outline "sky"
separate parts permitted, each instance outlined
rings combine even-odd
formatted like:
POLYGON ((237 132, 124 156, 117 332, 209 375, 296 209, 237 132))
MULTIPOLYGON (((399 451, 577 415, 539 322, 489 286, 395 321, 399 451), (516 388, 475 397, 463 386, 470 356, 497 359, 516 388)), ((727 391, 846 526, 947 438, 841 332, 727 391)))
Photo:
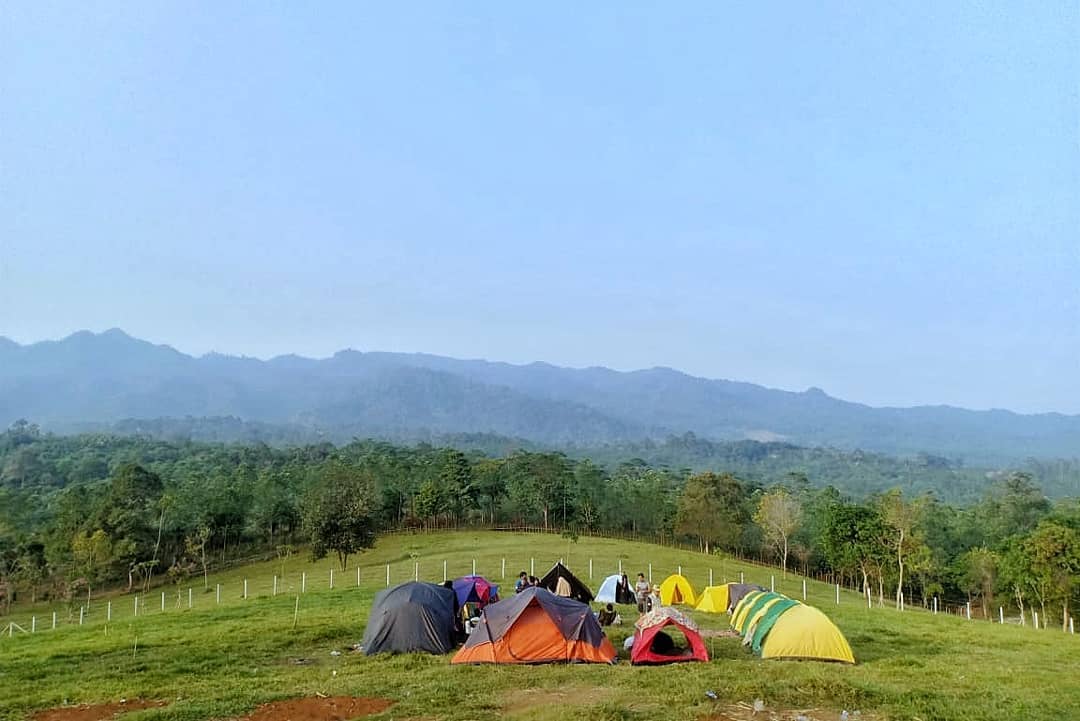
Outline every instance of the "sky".
POLYGON ((1046 1, 925 3, 285 3, 5 3, 0 10, 0 334, 22 343, 111 327, 194 354, 215 351, 264 357, 293 352, 321 358, 339 349, 421 351, 460 357, 625 369, 660 366, 794 390, 817 386, 835 396, 876 405, 940 404, 1080 413, 1080 4, 1046 1))

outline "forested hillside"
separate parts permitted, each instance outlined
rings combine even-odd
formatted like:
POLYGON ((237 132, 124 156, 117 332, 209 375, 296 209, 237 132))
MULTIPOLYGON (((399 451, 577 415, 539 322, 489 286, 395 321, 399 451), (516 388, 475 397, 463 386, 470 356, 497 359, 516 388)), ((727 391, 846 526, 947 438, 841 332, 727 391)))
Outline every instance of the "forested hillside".
MULTIPOLYGON (((632 459, 605 465, 551 451, 515 451, 495 457, 425 444, 408 447, 373 441, 275 448, 264 444, 224 445, 107 435, 51 436, 21 422, 0 435, 0 592, 7 603, 22 595, 72 599, 106 584, 148 585, 161 576, 179 580, 255 554, 291 553, 304 543, 318 555, 336 553, 343 562, 386 530, 420 525, 525 524, 582 532, 624 533, 693 543, 706 552, 733 553, 777 561, 806 573, 828 573, 868 586, 879 596, 903 592, 910 602, 923 602, 932 595, 975 599, 987 608, 1002 602, 1068 609, 1080 586, 1080 504, 1075 500, 1049 501, 1028 472, 999 472, 974 504, 956 507, 910 483, 856 498, 839 490, 822 473, 829 465, 794 467, 777 465, 784 449, 767 444, 728 447, 730 461, 699 472, 632 459), (753 476, 737 469, 755 455, 772 460, 753 476)), ((923 463, 935 473, 963 473, 962 469, 936 467, 929 458, 923 463)), ((680 447, 697 448, 691 439, 683 439, 680 447)))
MULTIPOLYGON (((0 343, 0 426, 26 417, 52 430, 112 429, 113 424, 189 423, 183 419, 234 418, 240 426, 209 428, 209 433, 228 432, 218 440, 252 440, 267 437, 278 442, 347 441, 356 436, 410 442, 452 434, 491 434, 559 448, 642 443, 690 433, 711 441, 766 440, 913 457, 923 454, 959 459, 969 465, 1008 465, 1030 459, 1074 458, 1080 445, 1080 417, 1055 414, 1021 415, 1005 411, 971 411, 948 407, 874 408, 833 398, 817 388, 792 393, 739 382, 698 378, 662 367, 626 373, 602 368, 570 369, 539 363, 516 365, 415 354, 340 352, 322 361, 286 355, 266 361, 213 354, 197 358, 111 330, 101 334, 81 332, 62 340, 22 346, 6 340, 0 343)), ((211 439, 200 430, 193 436, 211 439)))

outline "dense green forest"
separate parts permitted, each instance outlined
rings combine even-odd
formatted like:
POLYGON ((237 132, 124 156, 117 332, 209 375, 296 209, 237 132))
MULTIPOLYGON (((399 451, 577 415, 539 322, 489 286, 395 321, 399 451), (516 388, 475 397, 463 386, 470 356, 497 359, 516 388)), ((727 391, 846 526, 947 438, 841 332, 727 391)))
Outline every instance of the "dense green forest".
POLYGON ((691 437, 669 440, 667 463, 609 457, 581 458, 546 450, 511 450, 494 455, 426 444, 405 447, 377 441, 278 447, 260 443, 229 445, 111 435, 52 436, 24 421, 0 434, 0 590, 5 606, 20 597, 77 599, 105 585, 147 586, 165 579, 178 581, 245 558, 293 552, 303 544, 317 555, 336 554, 343 567, 382 531, 404 527, 466 524, 535 525, 572 533, 606 532, 685 541, 711 553, 730 553, 778 562, 804 573, 825 574, 869 590, 878 601, 925 603, 935 594, 954 601, 971 599, 986 614, 999 603, 1017 610, 1034 607, 1064 619, 1080 591, 1080 504, 1075 500, 1049 500, 1038 483, 1041 477, 1025 470, 975 473, 929 456, 912 462, 766 444, 705 444, 691 437), (984 489, 976 501, 958 507, 945 502, 932 489, 943 478, 984 489), (697 452, 710 463, 681 464, 697 452))

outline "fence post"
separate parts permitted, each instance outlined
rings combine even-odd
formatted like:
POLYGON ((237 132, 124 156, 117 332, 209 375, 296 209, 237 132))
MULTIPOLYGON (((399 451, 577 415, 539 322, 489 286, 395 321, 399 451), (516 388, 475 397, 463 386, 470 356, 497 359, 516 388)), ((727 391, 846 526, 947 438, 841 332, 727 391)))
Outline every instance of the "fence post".
POLYGON ((162 612, 166 611, 165 610, 165 592, 161 592, 161 598, 160 607, 162 612))
POLYGON ((277 584, 278 578, 276 574, 273 577, 273 584, 272 597, 276 597, 278 582, 277 584))
POLYGON ((31 627, 31 633, 36 633, 36 615, 32 616, 31 627))
POLYGON ((221 585, 219 582, 217 585, 216 583, 216 603, 220 605, 221 585))
POLYGON ((357 583, 357 587, 360 587, 361 583, 361 570, 359 565, 358 564, 356 569, 357 583))
POLYGON ((443 579, 444 583, 447 579, 448 581, 447 572, 447 562, 448 561, 444 560, 443 567, 443 579))
POLYGON ((744 576, 744 572, 740 571, 740 584, 744 584, 745 582, 744 576))
POLYGON ((386 564, 386 587, 389 587, 390 583, 390 563, 386 564))
POLYGON ((709 570, 709 586, 713 586, 713 570, 711 567, 709 570))
POLYGON ((836 606, 840 604, 840 585, 838 582, 835 587, 836 606))
POLYGON ((769 589, 773 592, 775 592, 775 575, 771 575, 771 589, 769 589))
POLYGON ((535 558, 530 558, 530 574, 531 576, 535 576, 535 558))
POLYGON ((111 621, 111 600, 107 602, 107 621, 111 621))
POLYGON ((938 599, 936 595, 933 598, 933 614, 937 616, 938 610, 938 599))
POLYGON ((134 600, 134 617, 137 617, 138 613, 138 602, 139 598, 138 595, 135 595, 134 600))
POLYGON ((80 626, 83 625, 85 608, 86 607, 80 606, 79 623, 80 626))
POLYGON ((677 566, 678 570, 678 575, 682 576, 682 568, 681 564, 677 566))
POLYGON ((506 576, 505 569, 506 561, 505 557, 501 559, 501 574, 500 578, 504 581, 506 576))
POLYGON ((622 558, 618 559, 618 571, 621 576, 623 571, 622 565, 622 558))
POLYGON ((1033 609, 1032 608, 1034 627, 1037 630, 1039 627, 1039 621, 1038 612, 1033 609))
POLYGON ((330 567, 329 574, 329 587, 332 591, 333 587, 333 581, 334 569, 330 567))
POLYGON ((1069 620, 1069 628, 1070 634, 1075 634, 1074 627, 1074 621, 1072 617, 1070 617, 1069 620))
POLYGON ((245 578, 243 582, 243 599, 247 600, 248 596, 248 580, 245 578))
POLYGON ((589 577, 591 581, 593 577, 593 560, 591 557, 589 560, 589 577))
POLYGON ((971 621, 971 604, 969 600, 966 604, 966 616, 967 620, 971 621))
POLYGON ((52 629, 55 630, 56 626, 57 613, 54 610, 52 613, 52 629))
POLYGON ((802 597, 803 601, 807 601, 807 590, 806 581, 804 578, 802 581, 802 597))
POLYGON ((414 562, 414 581, 418 581, 418 562, 414 562))
POLYGON ((476 574, 476 559, 472 559, 472 575, 475 576, 476 574))
POLYGON ((999 606, 999 625, 1003 625, 1004 622, 1003 617, 1003 607, 999 606))
POLYGON ((189 609, 193 608, 193 602, 192 589, 193 588, 189 587, 188 598, 188 607, 189 609))
POLYGON ((306 592, 306 572, 302 572, 301 592, 304 593, 306 592))

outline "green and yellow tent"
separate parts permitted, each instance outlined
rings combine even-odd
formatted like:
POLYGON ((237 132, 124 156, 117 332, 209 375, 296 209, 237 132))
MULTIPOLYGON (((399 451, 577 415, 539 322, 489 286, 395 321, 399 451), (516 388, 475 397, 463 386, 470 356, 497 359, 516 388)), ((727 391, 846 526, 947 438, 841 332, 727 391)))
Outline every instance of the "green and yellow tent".
POLYGON ((773 592, 755 592, 743 598, 732 612, 732 627, 744 636, 743 643, 763 658, 824 660, 855 663, 852 650, 843 634, 824 613, 801 602, 773 592))

